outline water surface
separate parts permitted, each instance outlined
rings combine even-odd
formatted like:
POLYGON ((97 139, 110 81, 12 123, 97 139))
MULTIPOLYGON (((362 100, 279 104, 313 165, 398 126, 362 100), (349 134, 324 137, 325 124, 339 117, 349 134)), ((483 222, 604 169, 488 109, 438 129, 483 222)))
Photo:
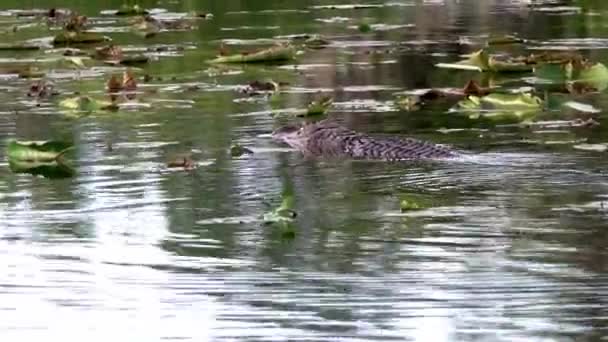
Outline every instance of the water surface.
MULTIPOLYGON (((137 71, 158 78, 140 85, 138 99, 150 105, 74 119, 63 115, 53 98, 36 105, 26 95, 30 80, 4 78, 0 79, 0 134, 2 138, 0 170, 0 254, 4 269, 0 274, 0 333, 3 340, 155 341, 160 340, 222 341, 599 341, 608 337, 608 232, 608 160, 605 153, 574 148, 578 144, 608 143, 608 98, 604 92, 574 98, 603 111, 593 116, 601 126, 587 129, 525 126, 490 127, 449 113, 450 104, 438 103, 410 113, 394 107, 394 92, 435 87, 461 87, 471 78, 485 85, 530 86, 519 75, 500 77, 434 68, 434 63, 457 60, 460 55, 474 51, 490 35, 514 34, 530 40, 525 46, 504 48, 506 52, 525 53, 533 49, 578 49, 591 60, 608 63, 605 16, 608 6, 602 1, 445 1, 374 1, 366 8, 354 8, 346 1, 141 1, 144 7, 162 8, 174 14, 198 9, 214 13, 214 19, 198 22, 196 30, 162 33, 148 40, 129 33, 119 19, 99 15, 102 10, 119 7, 121 2, 29 1, 31 7, 67 6, 85 14, 96 22, 93 26, 123 46, 147 53, 156 60, 137 71), (292 119, 269 114, 302 107, 320 91, 336 98, 329 115, 351 128, 367 132, 415 136, 482 154, 477 159, 457 162, 391 163, 308 159, 269 140, 269 132, 292 119), (6 138, 29 140, 70 139, 77 144, 74 160, 77 176, 67 179, 48 179, 10 173, 4 152, 6 138), (213 67, 204 62, 214 56, 221 43, 232 49, 261 45, 272 39, 306 33, 321 33, 332 41, 326 49, 308 50, 290 65, 213 67), (298 216, 294 224, 295 238, 287 238, 279 227, 264 225, 259 216, 280 202, 284 193, 294 194, 298 216), (236 91, 255 79, 288 82, 291 87, 269 100, 236 91), (408 193, 426 197, 432 204, 429 209, 401 213, 398 201, 408 193), (179 153, 190 153, 199 166, 194 170, 165 170, 166 161, 179 153), (235 158, 228 151, 234 142, 251 148, 256 153, 235 158), (364 21, 374 24, 372 32, 363 34, 356 27, 364 21), (148 51, 157 46, 170 46, 169 51, 148 51)), ((86 70, 76 77, 71 68, 57 67, 51 73, 61 98, 74 91, 103 95, 109 67, 86 70)), ((33 25, 5 35, 10 42, 50 36, 47 27, 33 25)), ((41 57, 42 52, 1 52, 2 61, 41 57)), ((562 109, 552 115, 565 121, 588 115, 562 109)), ((7 15, 0 18, 3 27, 30 22, 7 15)), ((23 2, 4 1, 2 10, 23 8, 23 2)))

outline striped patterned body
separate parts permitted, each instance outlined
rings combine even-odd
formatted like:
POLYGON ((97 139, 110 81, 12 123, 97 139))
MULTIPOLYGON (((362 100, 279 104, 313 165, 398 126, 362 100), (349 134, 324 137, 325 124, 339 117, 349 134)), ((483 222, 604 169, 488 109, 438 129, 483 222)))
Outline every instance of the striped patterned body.
POLYGON ((456 157, 458 153, 446 147, 423 141, 410 138, 386 137, 373 137, 365 134, 359 133, 333 123, 325 122, 320 122, 303 126, 299 128, 288 127, 277 130, 273 135, 275 139, 284 142, 308 155, 319 156, 325 156, 348 157, 356 159, 381 160, 393 161, 400 160, 430 159, 456 157))

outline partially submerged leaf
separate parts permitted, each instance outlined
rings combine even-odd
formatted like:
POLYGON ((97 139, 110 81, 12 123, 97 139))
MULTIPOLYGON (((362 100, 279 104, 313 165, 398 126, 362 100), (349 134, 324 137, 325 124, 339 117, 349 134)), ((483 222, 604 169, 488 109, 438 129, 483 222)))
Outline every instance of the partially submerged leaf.
POLYGON ((74 147, 70 142, 56 141, 23 141, 11 140, 8 145, 7 150, 8 158, 17 161, 42 162, 55 162, 60 157, 74 147))
POLYGON ((64 31, 59 33, 54 37, 53 44, 56 45, 86 44, 91 44, 105 42, 111 39, 107 37, 95 32, 82 32, 68 31, 64 31))
POLYGON ((264 223, 268 224, 277 223, 287 223, 291 222, 296 218, 297 214, 293 209, 294 207, 294 201, 293 196, 285 196, 280 206, 272 211, 268 212, 263 215, 263 219, 264 223))
POLYGON ((495 72, 499 73, 514 72, 523 72, 532 71, 532 65, 516 60, 499 60, 489 55, 486 50, 483 49, 468 55, 467 59, 454 63, 440 63, 436 64, 436 67, 442 68, 466 70, 485 72, 495 72))
POLYGON ((308 106, 305 115, 298 115, 301 116, 310 116, 323 115, 326 113, 333 103, 333 98, 330 96, 325 96, 317 100, 311 102, 308 106))
POLYGON ((40 80, 31 84, 30 88, 27 94, 28 97, 35 97, 39 99, 49 96, 57 95, 59 93, 53 90, 53 84, 49 83, 44 80, 40 80))
POLYGON ((294 58, 296 51, 294 47, 290 45, 278 45, 262 50, 251 52, 246 52, 225 56, 221 56, 208 62, 210 63, 256 63, 273 62, 290 60, 294 58))
POLYGON ((192 158, 189 154, 185 154, 187 155, 179 155, 173 158, 167 162, 167 167, 170 168, 182 168, 185 170, 192 170, 196 168, 196 164, 192 158))
POLYGON ((62 162, 36 162, 13 160, 9 159, 9 168, 14 173, 25 173, 37 176, 42 176, 51 179, 59 179, 71 177, 75 175, 75 170, 68 165, 62 162))
POLYGON ((252 95, 256 95, 272 93, 276 92, 280 89, 281 83, 278 83, 271 80, 267 81, 260 81, 257 80, 250 82, 247 86, 240 89, 241 92, 247 94, 252 95))
POLYGON ((598 144, 582 144, 574 145, 573 148, 575 149, 587 151, 602 152, 606 152, 608 149, 608 143, 602 143, 598 144))
POLYGON ((235 157, 239 157, 246 154, 253 154, 254 152, 246 147, 243 146, 238 144, 235 144, 230 147, 230 152, 231 156, 235 157))
POLYGON ((525 120, 533 117, 543 109, 544 101, 538 97, 528 93, 514 94, 502 94, 494 93, 483 97, 473 96, 469 96, 457 104, 458 110, 469 114, 469 118, 474 119, 481 117, 497 120, 508 119, 515 119, 519 121, 525 120))
POLYGON ((3 43, 1 44, 0 45, 0 51, 23 51, 36 50, 40 50, 41 46, 30 43, 3 43))
POLYGON ((500 45, 517 44, 526 43, 526 40, 513 35, 503 35, 505 36, 496 37, 492 37, 487 40, 487 45, 489 46, 500 45))
POLYGON ((77 97, 68 98, 63 100, 59 102, 59 106, 60 106, 66 109, 79 111, 90 112, 94 112, 100 110, 114 110, 118 107, 112 102, 104 100, 100 100, 92 98, 88 96, 75 96, 77 97))
POLYGON ((121 16, 125 16, 144 15, 149 14, 149 11, 141 7, 137 4, 132 5, 124 4, 117 10, 116 9, 115 15, 121 16))
POLYGON ((534 73, 536 77, 544 81, 560 84, 565 82, 570 91, 576 93, 580 93, 592 91, 601 91, 608 88, 608 69, 604 64, 600 63, 590 64, 592 63, 577 63, 570 62, 562 64, 555 63, 543 64, 534 68, 534 73))

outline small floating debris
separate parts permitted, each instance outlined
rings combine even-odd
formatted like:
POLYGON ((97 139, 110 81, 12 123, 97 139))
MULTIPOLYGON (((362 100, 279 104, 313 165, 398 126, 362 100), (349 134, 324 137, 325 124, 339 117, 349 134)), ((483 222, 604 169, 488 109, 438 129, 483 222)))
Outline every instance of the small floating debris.
POLYGON ((274 62, 291 60, 295 58, 296 50, 294 46, 287 44, 289 45, 278 45, 265 49, 249 52, 245 52, 224 56, 220 56, 215 59, 209 61, 209 63, 257 63, 274 62))

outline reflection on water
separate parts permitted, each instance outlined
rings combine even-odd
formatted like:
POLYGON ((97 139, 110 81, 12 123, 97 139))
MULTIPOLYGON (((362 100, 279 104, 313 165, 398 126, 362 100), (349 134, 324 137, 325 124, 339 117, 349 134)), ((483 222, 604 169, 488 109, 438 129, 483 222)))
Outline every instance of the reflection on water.
MULTIPOLYGON (((162 54, 143 71, 161 78, 142 87, 152 106, 76 119, 65 118, 50 100, 35 108, 25 96, 28 81, 2 78, 0 135, 28 140, 66 138, 76 141, 76 178, 52 180, 10 173, 4 157, 0 165, 0 254, 5 268, 0 274, 0 333, 4 340, 119 340, 266 341, 270 340, 343 341, 541 341, 599 340, 608 335, 607 233, 608 197, 607 158, 600 152, 575 150, 571 144, 532 144, 543 138, 526 127, 504 127, 494 131, 447 115, 447 105, 409 113, 393 108, 393 92, 407 89, 463 85, 469 78, 509 87, 526 84, 516 77, 504 79, 432 68, 435 62, 455 59, 489 34, 513 33, 534 40, 530 47, 577 47, 594 60, 606 60, 603 23, 598 17, 608 9, 602 1, 506 1, 466 1, 375 2, 372 7, 332 6, 333 2, 142 2, 145 6, 165 7, 172 11, 209 10, 216 16, 192 32, 169 32, 148 41, 102 26, 117 42, 139 49, 156 44, 199 46, 170 56, 162 54), (318 90, 336 95, 332 114, 350 128, 377 133, 409 134, 473 151, 472 155, 457 161, 425 163, 396 163, 312 160, 270 142, 269 133, 287 118, 268 115, 284 108, 302 108, 318 90), (213 68, 202 62, 214 55, 220 41, 239 47, 256 39, 318 31, 334 39, 329 48, 306 52, 295 65, 213 68), (261 224, 260 215, 279 202, 283 193, 294 193, 298 213, 293 240, 283 235, 279 227, 261 224), (235 91, 252 80, 269 78, 292 86, 274 99, 250 98, 235 91), (200 167, 192 171, 164 170, 166 160, 179 153, 191 153, 200 167), (426 209, 406 213, 398 209, 401 196, 421 193, 433 203, 426 209), (228 151, 233 142, 252 148, 256 154, 233 158, 228 151), (380 29, 362 36, 355 27, 366 17, 380 29), (474 128, 469 130, 439 133, 442 128, 474 128)), ((104 78, 87 74, 78 80, 55 77, 59 90, 100 92, 104 78)), ((604 126, 591 130, 564 130, 565 139, 606 143, 605 114, 595 117, 604 126)), ((115 1, 78 9, 92 17, 121 4, 115 1)), ((596 93, 583 101, 601 109, 608 108, 608 97, 596 93)), ((10 0, 5 9, 20 7, 10 0)))

